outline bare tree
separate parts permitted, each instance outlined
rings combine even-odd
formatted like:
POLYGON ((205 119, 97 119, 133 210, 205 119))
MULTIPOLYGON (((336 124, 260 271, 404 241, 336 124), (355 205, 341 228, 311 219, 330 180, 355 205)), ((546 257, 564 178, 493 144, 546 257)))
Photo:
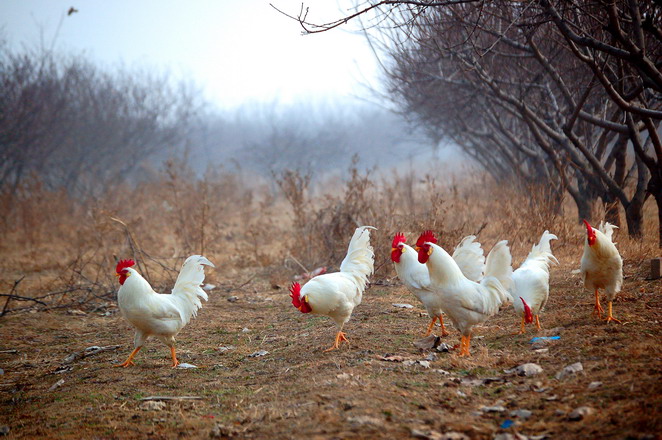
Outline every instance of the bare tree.
MULTIPOLYGON (((551 186, 554 194, 567 190, 576 202, 581 216, 587 217, 592 199, 599 197, 606 204, 610 220, 618 222, 617 203, 624 207, 629 234, 641 237, 643 203, 648 195, 655 195, 662 224, 661 167, 662 152, 658 132, 662 115, 662 96, 660 68, 662 57, 660 28, 662 8, 659 4, 631 0, 626 2, 550 1, 519 2, 470 0, 442 2, 422 1, 370 2, 344 20, 370 14, 371 36, 377 34, 390 61, 384 64, 391 92, 396 100, 435 136, 450 136, 498 179, 510 174, 522 182, 536 180, 551 186)), ((303 7, 297 19, 306 32, 323 31, 342 25, 342 20, 316 25, 306 21, 307 13, 303 7)))

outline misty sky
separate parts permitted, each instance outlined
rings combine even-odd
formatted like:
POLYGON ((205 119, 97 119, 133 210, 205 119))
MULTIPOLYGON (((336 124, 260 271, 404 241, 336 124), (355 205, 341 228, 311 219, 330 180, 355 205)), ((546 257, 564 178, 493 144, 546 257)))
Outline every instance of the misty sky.
MULTIPOLYGON (((269 6, 270 2, 286 12, 298 13, 302 0, 199 0, 193 1, 159 0, 0 0, 0 35, 14 47, 42 45, 64 52, 83 53, 93 60, 112 67, 121 63, 130 67, 149 68, 170 72, 177 78, 192 79, 211 102, 226 109, 252 102, 278 102, 286 104, 299 102, 326 101, 368 95, 365 85, 377 86, 377 65, 363 35, 338 29, 322 34, 302 36, 298 23, 280 14, 269 6), (67 16, 66 11, 73 5, 80 12, 67 16)), ((339 17, 354 4, 353 0, 308 0, 304 3, 310 7, 310 18, 317 22, 327 22, 339 17)), ((359 29, 357 24, 343 29, 359 29)))

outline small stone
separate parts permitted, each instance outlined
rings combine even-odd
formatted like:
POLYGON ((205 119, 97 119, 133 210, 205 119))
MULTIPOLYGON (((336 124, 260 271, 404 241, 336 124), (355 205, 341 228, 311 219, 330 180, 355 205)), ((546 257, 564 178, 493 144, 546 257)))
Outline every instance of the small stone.
POLYGON ((71 309, 66 312, 71 315, 75 315, 82 316, 87 314, 87 313, 81 310, 77 309, 71 309))
POLYGON ((588 387, 589 390, 593 390, 598 388, 602 386, 603 384, 602 382, 598 381, 594 381, 589 384, 588 387))
POLYGON ((526 440, 529 438, 518 433, 498 433, 494 438, 494 440, 526 440))
POLYGON ((417 362, 413 360, 404 360, 403 363, 404 366, 410 366, 415 364, 417 362))
POLYGON ((445 375, 449 375, 452 374, 448 371, 441 369, 435 369, 434 371, 440 374, 445 375))
POLYGON ((436 349, 438 352, 442 352, 449 353, 452 348, 452 346, 446 343, 439 343, 441 344, 437 345, 436 349))
POLYGON ((253 353, 247 356, 251 358, 255 357, 259 357, 264 356, 269 353, 268 351, 264 350, 260 350, 258 351, 253 353))
POLYGON ((231 296, 227 298, 227 301, 232 303, 237 302, 239 298, 237 297, 239 296, 231 296))
MULTIPOLYGON (((438 357, 435 353, 431 353, 424 359, 427 361, 436 361, 438 357)), ((0 374, 2 374, 1 372, 0 374)))
POLYGON ((499 413, 504 412, 506 411, 505 407, 504 407, 500 405, 495 405, 497 406, 484 406, 480 408, 481 411, 485 413, 499 413))
POLYGON ((350 424, 359 425, 373 425, 379 427, 383 426, 384 422, 380 419, 374 417, 368 416, 354 416, 347 419, 350 424))
POLYGON ((53 391, 65 383, 65 381, 64 379, 60 379, 50 387, 48 391, 53 391))
POLYGON ((198 368, 198 367, 192 364, 186 363, 181 363, 177 365, 178 370, 179 369, 194 369, 198 368))
POLYGON ((10 427, 6 425, 2 425, 1 427, 0 425, 0 435, 4 436, 8 435, 10 431, 10 427))
POLYGON ((229 346, 221 346, 215 349, 219 352, 222 353, 224 353, 228 351, 234 350, 236 347, 232 345, 227 345, 229 346))
POLYGON ((243 333, 247 333, 251 331, 250 329, 244 327, 241 331, 243 333))
POLYGON ((210 291, 217 287, 216 286, 216 285, 207 283, 203 286, 203 290, 208 291, 210 291))
POLYGON ((421 339, 414 342, 414 345, 418 348, 422 350, 428 350, 432 349, 438 345, 438 340, 441 339, 437 336, 433 334, 421 339))
POLYGON ((590 407, 583 406, 575 409, 568 415, 568 419, 571 421, 579 421, 590 415, 594 413, 594 409, 590 407))
POLYGON ((4 371, 1 367, 0 370, 0 375, 4 375, 4 371))
POLYGON ((581 371, 583 371, 583 367, 580 361, 565 367, 555 375, 556 379, 560 380, 571 375, 573 375, 581 371))
POLYGON ((415 438, 426 440, 441 440, 445 438, 440 432, 432 430, 428 431, 425 431, 412 428, 411 431, 411 436, 415 438))
POLYGON ((221 424, 216 424, 210 432, 209 437, 213 439, 224 439, 233 437, 239 433, 231 427, 226 426, 221 424))
POLYGON ((393 303, 392 305, 397 308, 409 309, 413 308, 413 306, 409 304, 403 303, 393 303))
POLYGON ((565 416, 566 412, 564 410, 558 409, 556 410, 555 410, 554 414, 557 416, 565 416))
POLYGON ((437 439, 440 440, 469 440, 469 437, 463 433, 451 431, 441 434, 441 436, 437 439))
POLYGON ((531 411, 524 409, 518 409, 510 412, 510 416, 525 420, 531 417, 532 413, 531 411))
POLYGON ((419 365, 420 365, 425 368, 430 368, 430 362, 426 360, 421 360, 417 361, 419 365))
POLYGON ((166 408, 166 403, 162 401, 145 401, 140 404, 139 408, 144 411, 160 411, 166 408))
POLYGON ((533 363, 526 363, 509 370, 503 371, 508 374, 514 373, 520 376, 533 376, 539 374, 543 371, 543 368, 537 364, 533 363))

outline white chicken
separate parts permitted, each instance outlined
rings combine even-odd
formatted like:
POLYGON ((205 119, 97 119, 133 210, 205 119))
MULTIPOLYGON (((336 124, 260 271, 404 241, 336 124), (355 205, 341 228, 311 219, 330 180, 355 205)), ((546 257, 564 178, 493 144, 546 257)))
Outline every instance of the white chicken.
POLYGON ((541 329, 539 316, 549 298, 549 266, 551 262, 559 263, 551 251, 550 241, 558 238, 546 230, 542 235, 538 244, 532 246, 532 250, 518 269, 514 271, 512 277, 513 283, 511 291, 513 299, 513 305, 516 313, 522 317, 519 334, 525 333, 525 324, 533 323, 534 317, 537 330, 541 329))
MULTIPOLYGON (((392 241, 391 257, 398 277, 408 289, 421 301, 431 319, 425 337, 430 335, 438 318, 441 326, 441 335, 445 336, 449 334, 445 327, 442 316, 443 302, 438 291, 430 287, 430 278, 427 266, 418 262, 416 251, 406 244, 406 237, 401 233, 397 233, 392 241)), ((480 243, 473 241, 477 238, 472 235, 464 238, 456 248, 453 254, 453 258, 467 278, 477 282, 482 276, 485 259, 480 243)))
POLYGON ((371 226, 361 226, 356 229, 349 244, 348 251, 340 266, 340 271, 321 275, 314 277, 303 286, 296 282, 290 287, 292 304, 303 313, 310 313, 324 315, 331 317, 339 327, 334 344, 327 351, 338 349, 342 341, 349 342, 343 330, 344 325, 348 322, 355 307, 360 304, 369 277, 374 271, 374 253, 370 243, 370 229, 377 229, 371 226))
POLYGON ((506 239, 496 244, 486 259, 485 276, 479 283, 466 278, 453 258, 441 247, 435 244, 436 240, 432 231, 425 231, 417 241, 418 261, 427 265, 430 276, 430 286, 439 293, 445 312, 450 318, 454 325, 461 333, 460 351, 459 356, 470 356, 469 350, 472 330, 475 325, 483 322, 498 312, 501 306, 509 303, 513 300, 507 290, 510 286, 512 273, 511 258, 506 239))
POLYGON ((593 229, 588 222, 584 220, 587 232, 580 269, 586 289, 595 291, 595 305, 594 312, 600 319, 604 311, 600 304, 598 288, 604 289, 608 303, 608 315, 605 321, 622 323, 612 316, 612 303, 616 295, 620 292, 623 281, 622 259, 612 239, 613 232, 616 226, 607 222, 600 225, 599 229, 593 229))
POLYGON ((179 363, 176 357, 175 342, 174 338, 191 319, 197 315, 197 310, 202 307, 201 299, 208 300, 208 296, 201 287, 205 277, 203 265, 215 267, 207 258, 199 255, 193 255, 186 259, 181 269, 171 294, 160 294, 154 291, 149 284, 136 270, 131 267, 135 264, 133 260, 122 260, 117 264, 116 271, 121 286, 118 292, 118 303, 121 313, 131 324, 135 328, 134 349, 124 363, 117 365, 123 367, 134 365, 133 360, 136 355, 150 336, 154 336, 170 347, 172 360, 172 368, 176 367, 179 363))

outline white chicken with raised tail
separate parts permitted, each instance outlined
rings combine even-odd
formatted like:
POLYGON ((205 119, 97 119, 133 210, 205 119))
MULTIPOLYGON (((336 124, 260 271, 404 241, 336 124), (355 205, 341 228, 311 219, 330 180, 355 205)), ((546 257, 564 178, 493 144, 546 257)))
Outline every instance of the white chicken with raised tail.
POLYGON ((519 334, 525 333, 525 324, 533 323, 534 319, 537 330, 541 329, 539 316, 549 298, 549 266, 551 262, 559 263, 551 252, 550 240, 556 240, 557 236, 546 230, 542 235, 538 244, 533 245, 531 250, 526 259, 512 275, 513 282, 511 292, 514 308, 517 314, 521 316, 521 324, 519 334))
POLYGON ((586 289, 594 291, 595 301, 594 314, 601 318, 604 311, 600 304, 598 289, 604 289, 608 303, 608 309, 607 322, 614 321, 620 323, 622 322, 612 316, 612 302, 620 291, 623 282, 622 259, 612 239, 613 231, 618 227, 609 223, 601 223, 599 229, 594 228, 584 219, 583 221, 587 229, 587 233, 580 269, 586 289))
POLYGON ((363 293, 368 282, 368 277, 374 272, 374 253, 370 241, 370 230, 375 228, 371 226, 361 226, 356 229, 350 241, 347 254, 341 263, 339 272, 329 273, 314 277, 303 286, 295 281, 290 288, 292 303, 300 312, 324 315, 331 317, 339 327, 334 343, 327 351, 338 349, 342 341, 349 342, 343 330, 344 325, 348 322, 355 307, 361 303, 363 293))
MULTIPOLYGON (((403 283, 423 304, 431 321, 424 336, 430 335, 437 319, 439 320, 441 327, 441 335, 445 337, 449 334, 445 327, 442 314, 443 308, 443 301, 437 290, 430 288, 430 278, 427 266, 418 262, 416 251, 407 244, 405 235, 397 232, 392 242, 391 257, 398 277, 403 283)), ((484 253, 480 243, 475 242, 476 237, 472 235, 464 238, 456 248, 453 254, 453 258, 467 278, 477 282, 482 276, 485 263, 484 253)))
POLYGON ((198 309, 202 307, 201 299, 208 300, 208 296, 201 287, 205 277, 204 265, 215 267, 207 258, 199 255, 192 255, 183 264, 171 294, 161 294, 154 291, 146 280, 132 266, 136 263, 132 260, 121 260, 116 267, 116 273, 121 286, 118 292, 118 303, 121 313, 131 324, 135 328, 134 349, 124 363, 117 365, 119 367, 127 367, 134 364, 133 359, 150 336, 154 336, 170 347, 173 368, 179 364, 176 354, 174 337, 188 324, 191 318, 196 316, 198 309))
POLYGON ((512 274, 511 257, 506 240, 501 241, 494 246, 486 260, 485 275, 479 283, 467 279, 454 259, 441 247, 436 244, 436 239, 432 231, 425 231, 417 241, 418 261, 427 265, 430 276, 430 286, 438 292, 444 305, 444 310, 455 326, 461 333, 460 351, 459 356, 470 356, 470 344, 473 327, 478 324, 485 322, 488 318, 498 313, 500 307, 511 302, 512 298, 507 290, 510 286, 512 274))

